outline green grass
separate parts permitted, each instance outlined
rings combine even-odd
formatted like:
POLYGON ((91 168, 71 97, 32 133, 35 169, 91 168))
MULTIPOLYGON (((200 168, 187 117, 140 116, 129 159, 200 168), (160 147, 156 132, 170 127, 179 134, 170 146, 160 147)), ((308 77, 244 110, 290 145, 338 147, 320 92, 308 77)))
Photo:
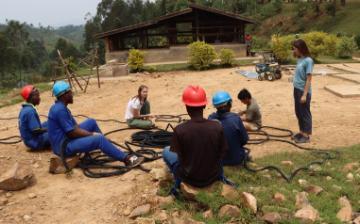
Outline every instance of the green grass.
POLYGON ((346 33, 351 35, 354 34, 360 34, 360 25, 359 27, 360 19, 360 1, 356 0, 347 0, 347 4, 335 17, 328 19, 327 23, 321 24, 322 28, 326 31, 335 33, 340 32, 346 33))
MULTIPOLYGON (((279 212, 283 218, 282 223, 294 224, 300 222, 293 218, 295 211, 295 194, 304 190, 298 183, 298 179, 305 179, 309 184, 321 186, 325 190, 317 196, 313 194, 309 194, 309 200, 312 206, 320 212, 320 220, 315 223, 329 223, 336 224, 341 222, 336 219, 336 215, 340 208, 338 204, 338 199, 342 196, 347 196, 353 207, 353 211, 360 211, 360 170, 357 170, 357 174, 353 171, 355 179, 352 183, 346 180, 346 173, 342 171, 343 166, 348 163, 360 161, 360 145, 338 149, 341 153, 337 159, 328 161, 318 169, 313 169, 307 172, 300 172, 290 184, 271 171, 267 172, 253 173, 247 171, 239 167, 225 168, 225 175, 231 180, 235 182, 239 185, 238 192, 250 192, 257 198, 258 206, 258 214, 256 215, 250 213, 248 209, 244 208, 239 200, 228 201, 220 196, 220 190, 218 186, 213 193, 200 193, 197 198, 198 203, 181 200, 177 200, 172 204, 168 205, 165 209, 170 212, 174 210, 184 210, 190 213, 193 219, 210 223, 223 223, 229 220, 228 218, 220 219, 216 215, 220 207, 225 204, 233 204, 238 206, 241 210, 241 215, 235 220, 241 223, 264 223, 260 218, 264 212, 279 212), (272 199, 275 192, 280 192, 286 196, 287 200, 281 203, 275 203, 272 199), (214 213, 214 218, 210 220, 205 220, 202 216, 202 212, 210 207, 214 213), (341 186, 341 190, 336 190, 334 186, 341 186), (331 180, 326 180, 327 175, 333 178, 331 180), (263 176, 270 174, 271 178, 263 176)), ((303 166, 317 158, 309 152, 301 153, 291 153, 287 152, 268 156, 254 160, 258 166, 269 165, 275 165, 280 167, 287 173, 299 166, 303 166), (280 165, 282 160, 290 160, 294 162, 294 167, 290 167, 285 165, 280 165)), ((171 185, 159 190, 163 194, 169 190, 171 185)))
MULTIPOLYGON (((176 64, 172 64, 152 65, 148 65, 144 67, 144 71, 151 72, 166 72, 175 71, 190 70, 194 70, 189 64, 185 63, 178 63, 176 64)), ((248 59, 246 60, 235 60, 235 61, 232 67, 250 65, 252 65, 255 59, 248 59)), ((215 69, 228 68, 230 67, 225 67, 217 63, 215 63, 210 66, 209 70, 215 69)))
POLYGON ((318 63, 323 64, 330 64, 347 63, 357 63, 360 61, 357 61, 351 58, 347 59, 343 59, 329 56, 321 56, 317 59, 318 61, 318 63))
POLYGON ((190 68, 188 64, 186 63, 179 63, 175 64, 164 64, 160 65, 146 66, 144 68, 145 71, 152 72, 166 72, 175 71, 186 70, 190 70, 190 68))
MULTIPOLYGON (((16 88, 14 89, 2 89, 0 92, 0 108, 8 106, 19 103, 23 101, 22 97, 20 95, 20 89, 16 88)), ((39 89, 40 93, 43 92, 51 90, 51 85, 48 83, 39 83, 34 85, 37 87, 35 88, 39 89)))

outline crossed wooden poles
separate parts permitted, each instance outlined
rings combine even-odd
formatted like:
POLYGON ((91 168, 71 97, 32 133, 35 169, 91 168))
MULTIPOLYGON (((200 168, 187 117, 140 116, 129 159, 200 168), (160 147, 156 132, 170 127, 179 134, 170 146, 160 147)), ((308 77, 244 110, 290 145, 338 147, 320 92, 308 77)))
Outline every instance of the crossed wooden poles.
POLYGON ((87 77, 81 76, 80 76, 73 71, 70 67, 70 63, 65 60, 62 55, 60 50, 57 50, 58 55, 63 68, 64 68, 65 77, 59 78, 54 78, 53 81, 54 83, 59 80, 67 80, 71 87, 71 89, 75 89, 76 92, 76 84, 79 88, 79 89, 85 93, 89 84, 90 80, 94 73, 94 68, 95 66, 96 74, 97 78, 98 88, 100 88, 100 80, 99 71, 98 58, 97 49, 93 49, 85 58, 81 59, 80 60, 79 64, 82 64, 90 67, 90 73, 87 77), (80 79, 84 82, 83 84, 78 80, 80 79))

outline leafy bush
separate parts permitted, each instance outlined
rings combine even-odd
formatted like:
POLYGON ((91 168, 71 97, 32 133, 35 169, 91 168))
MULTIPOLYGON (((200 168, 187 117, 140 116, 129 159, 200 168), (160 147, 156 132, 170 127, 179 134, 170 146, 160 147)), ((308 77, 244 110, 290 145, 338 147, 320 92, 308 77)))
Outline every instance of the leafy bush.
POLYGON ((351 58, 352 56, 352 55, 357 48, 356 44, 353 37, 349 37, 343 36, 339 42, 338 41, 337 48, 337 57, 342 58, 351 58))
POLYGON ((144 52, 141 51, 136 49, 131 49, 129 52, 128 63, 130 70, 130 72, 137 72, 143 70, 144 64, 144 52))
POLYGON ((221 65, 226 66, 232 66, 234 62, 235 58, 235 54, 233 50, 229 49, 221 49, 219 57, 221 62, 220 61, 221 65))
POLYGON ((270 40, 266 38, 255 36, 253 36, 252 41, 252 46, 251 44, 252 49, 257 50, 261 50, 270 49, 270 40))
POLYGON ((188 47, 189 49, 189 64, 196 69, 200 70, 209 68, 212 63, 217 57, 214 47, 201 41, 191 43, 188 47))
POLYGON ((289 61, 291 56, 291 44, 294 39, 295 41, 295 36, 291 36, 289 35, 287 36, 273 35, 271 41, 271 47, 276 57, 279 61, 280 62, 284 63, 289 61))
MULTIPOLYGON (((322 32, 310 32, 308 33, 299 35, 299 38, 303 39, 306 43, 313 58, 316 59, 321 55, 332 56, 336 56, 338 43, 341 39, 335 35, 322 32)), ((271 42, 271 46, 276 56, 280 61, 285 62, 289 61, 291 54, 291 42, 297 38, 293 35, 283 36, 273 35, 271 42)))
POLYGON ((335 54, 335 50, 338 38, 336 36, 322 32, 310 32, 303 35, 302 36, 302 37, 307 44, 308 47, 312 56, 312 57, 317 58, 321 55, 330 55, 334 56, 335 54))
POLYGON ((324 44, 326 49, 325 50, 325 55, 332 56, 336 56, 336 51, 337 45, 340 40, 336 35, 327 35, 327 37, 325 37, 324 44))

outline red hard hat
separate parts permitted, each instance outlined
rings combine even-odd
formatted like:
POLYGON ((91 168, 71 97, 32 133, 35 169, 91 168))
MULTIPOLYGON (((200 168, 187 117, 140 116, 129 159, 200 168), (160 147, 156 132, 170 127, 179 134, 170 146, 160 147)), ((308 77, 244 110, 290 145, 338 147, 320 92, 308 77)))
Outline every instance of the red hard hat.
POLYGON ((27 85, 23 87, 21 91, 21 95, 25 101, 27 101, 34 88, 34 86, 32 85, 27 85))
POLYGON ((207 103, 206 93, 204 89, 198 86, 189 86, 184 90, 183 94, 182 99, 185 105, 195 107, 205 106, 207 103))

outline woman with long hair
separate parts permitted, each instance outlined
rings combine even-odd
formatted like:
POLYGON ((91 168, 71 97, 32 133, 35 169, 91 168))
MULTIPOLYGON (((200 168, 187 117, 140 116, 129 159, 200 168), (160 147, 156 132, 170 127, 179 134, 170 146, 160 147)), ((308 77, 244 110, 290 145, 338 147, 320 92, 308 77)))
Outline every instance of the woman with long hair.
POLYGON ((312 115, 310 109, 312 90, 311 85, 314 62, 310 55, 310 52, 305 41, 301 39, 296 39, 292 44, 293 55, 297 58, 297 64, 295 73, 293 81, 294 89, 294 94, 295 110, 296 116, 298 120, 299 128, 300 132, 294 135, 293 138, 296 143, 306 143, 310 141, 310 136, 312 133, 312 115))
POLYGON ((150 119, 153 117, 150 114, 150 104, 148 100, 147 101, 149 87, 142 85, 138 88, 138 94, 129 100, 126 110, 125 114, 125 118, 129 127, 145 129, 149 129, 153 127, 154 125, 150 119))

